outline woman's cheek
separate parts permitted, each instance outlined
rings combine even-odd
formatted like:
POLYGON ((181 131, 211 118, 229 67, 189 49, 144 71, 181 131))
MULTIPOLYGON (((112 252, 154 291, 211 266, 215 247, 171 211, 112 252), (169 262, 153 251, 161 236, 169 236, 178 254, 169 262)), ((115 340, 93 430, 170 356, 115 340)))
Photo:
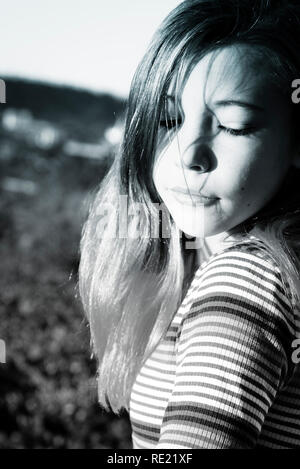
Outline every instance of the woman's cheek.
POLYGON ((222 162, 217 169, 218 175, 215 185, 218 196, 231 199, 235 197, 239 198, 244 196, 248 184, 247 184, 251 170, 250 166, 247 162, 243 163, 242 161, 235 158, 234 162, 232 158, 226 161, 224 157, 222 162))

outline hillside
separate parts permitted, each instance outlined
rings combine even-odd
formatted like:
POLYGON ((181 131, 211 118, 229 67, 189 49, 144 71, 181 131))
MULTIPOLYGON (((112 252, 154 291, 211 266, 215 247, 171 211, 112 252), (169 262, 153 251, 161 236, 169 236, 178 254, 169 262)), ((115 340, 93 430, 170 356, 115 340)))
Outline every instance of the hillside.
POLYGON ((11 108, 19 110, 28 110, 35 119, 47 121, 53 125, 65 129, 70 137, 85 142, 97 142, 102 135, 105 129, 113 125, 118 115, 122 114, 125 106, 125 102, 109 94, 94 93, 89 91, 65 86, 58 86, 25 80, 1 77, 5 80, 6 86, 6 104, 0 106, 0 115, 5 108, 11 108))

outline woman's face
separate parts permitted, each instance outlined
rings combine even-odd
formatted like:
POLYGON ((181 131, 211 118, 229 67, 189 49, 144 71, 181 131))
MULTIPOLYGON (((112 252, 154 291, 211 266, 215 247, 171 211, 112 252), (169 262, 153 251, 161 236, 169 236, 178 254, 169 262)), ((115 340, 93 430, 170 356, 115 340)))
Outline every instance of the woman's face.
POLYGON ((290 106, 269 81, 267 66, 262 63, 258 64, 250 54, 248 46, 233 47, 229 46, 219 51, 212 62, 212 52, 203 57, 193 69, 183 89, 180 111, 176 112, 174 101, 175 95, 170 91, 167 100, 166 111, 162 117, 160 123, 158 152, 154 163, 153 178, 156 189, 178 227, 189 236, 205 237, 227 232, 253 215, 267 203, 277 191, 294 159, 294 150, 292 144, 290 106), (175 133, 175 119, 178 119, 178 129, 175 133), (187 196, 179 191, 188 191, 187 196))

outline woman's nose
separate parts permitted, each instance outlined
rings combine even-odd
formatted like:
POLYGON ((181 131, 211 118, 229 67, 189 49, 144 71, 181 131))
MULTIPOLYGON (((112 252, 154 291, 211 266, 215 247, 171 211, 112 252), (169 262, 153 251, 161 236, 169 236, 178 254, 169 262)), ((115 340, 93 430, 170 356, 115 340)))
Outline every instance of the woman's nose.
POLYGON ((210 171, 212 168, 212 163, 213 157, 212 152, 207 143, 195 143, 185 150, 179 156, 181 159, 182 163, 186 169, 194 170, 201 173, 210 171))

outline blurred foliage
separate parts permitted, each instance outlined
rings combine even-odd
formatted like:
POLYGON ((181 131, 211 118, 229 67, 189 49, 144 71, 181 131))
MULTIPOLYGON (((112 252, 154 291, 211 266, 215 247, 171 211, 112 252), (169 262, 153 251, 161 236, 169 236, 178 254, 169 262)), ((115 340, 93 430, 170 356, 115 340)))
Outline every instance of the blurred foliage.
POLYGON ((1 189, 0 194, 0 254, 1 258, 0 293, 0 338, 5 340, 7 349, 7 364, 0 364, 0 448, 131 448, 131 428, 127 413, 120 417, 104 412, 97 403, 95 362, 90 358, 89 330, 82 310, 77 292, 77 272, 79 257, 78 253, 80 234, 91 190, 95 190, 111 164, 112 154, 100 160, 71 158, 58 153, 50 156, 46 153, 29 147, 2 132, 0 136, 0 183, 8 177, 26 179, 36 184, 36 193, 31 195, 1 189))

